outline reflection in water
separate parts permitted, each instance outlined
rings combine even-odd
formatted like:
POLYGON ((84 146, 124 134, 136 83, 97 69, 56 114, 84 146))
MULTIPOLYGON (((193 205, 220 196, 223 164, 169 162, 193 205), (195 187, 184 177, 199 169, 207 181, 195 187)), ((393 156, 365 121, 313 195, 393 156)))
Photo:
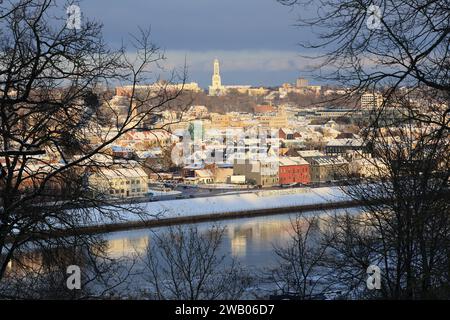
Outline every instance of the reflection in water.
MULTIPOLYGON (((252 267, 261 268, 273 266, 276 262, 273 245, 282 246, 288 242, 292 234, 293 228, 292 223, 297 214, 289 214, 220 221, 196 224, 199 232, 207 233, 213 224, 227 228, 217 254, 224 255, 228 259, 235 258, 245 267, 252 267)), ((155 233, 160 234, 168 231, 168 227, 134 230, 104 234, 107 247, 107 253, 112 258, 124 258, 131 262, 138 255, 144 256, 149 247, 151 240, 155 233)), ((52 264, 43 252, 32 251, 21 256, 20 264, 25 265, 32 269, 39 269, 43 266, 52 264)), ((307 215, 321 215, 325 220, 328 214, 337 214, 345 212, 361 212, 357 207, 353 209, 339 210, 331 212, 311 212, 307 215)), ((16 272, 15 265, 19 262, 14 260, 8 264, 8 270, 11 274, 16 272)), ((60 249, 58 256, 64 257, 66 251, 73 254, 73 248, 60 249)), ((320 220, 318 227, 322 228, 326 223, 320 220)), ((143 265, 136 265, 135 267, 142 270, 143 265)), ((77 264, 83 265, 85 261, 77 261, 77 264)))
POLYGON ((141 254, 145 253, 149 245, 149 235, 145 235, 143 236, 134 237, 126 238, 122 238, 112 239, 108 240, 108 251, 107 249, 108 255, 112 258, 117 258, 125 256, 129 256, 129 255, 134 253, 141 254))
MULTIPOLYGON (((246 265, 258 265, 262 262, 266 262, 268 257, 272 255, 273 243, 285 243, 289 237, 289 232, 292 228, 290 219, 296 215, 286 215, 271 217, 261 217, 246 219, 232 220, 220 222, 226 229, 220 249, 220 254, 237 258, 246 265)), ((136 254, 144 254, 149 246, 153 233, 159 234, 167 231, 167 227, 119 232, 106 235, 106 239, 108 244, 108 252, 111 257, 115 258, 127 256, 130 257, 136 254)), ((202 223, 196 225, 201 232, 207 232, 213 223, 202 223)))
POLYGON ((242 257, 246 255, 247 240, 247 236, 236 236, 232 238, 231 239, 231 255, 234 257, 242 257))
MULTIPOLYGON (((219 254, 236 258, 245 266, 267 267, 272 265, 276 259, 272 249, 274 245, 282 246, 288 242, 292 234, 293 229, 291 220, 296 218, 296 213, 280 215, 250 218, 221 221, 214 223, 226 227, 226 231, 224 235, 219 254)), ((167 232, 167 227, 159 227, 161 228, 146 229, 112 233, 106 235, 104 239, 108 240, 110 257, 134 256, 136 253, 141 254, 146 252, 154 232, 156 234, 167 232)), ((195 224, 201 232, 207 232, 213 222, 195 224)), ((329 214, 335 212, 326 212, 322 211, 308 213, 308 215, 320 215, 324 218, 329 214)), ((319 222, 319 227, 322 227, 323 222, 319 222)))

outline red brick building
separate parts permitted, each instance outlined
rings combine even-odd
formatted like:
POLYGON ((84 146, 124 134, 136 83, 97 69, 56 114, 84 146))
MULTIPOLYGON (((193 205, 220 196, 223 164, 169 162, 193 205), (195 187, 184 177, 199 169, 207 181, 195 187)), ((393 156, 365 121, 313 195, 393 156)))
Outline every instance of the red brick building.
POLYGON ((270 105, 257 105, 255 106, 254 107, 254 113, 257 114, 268 114, 275 113, 276 111, 274 107, 270 105))
POLYGON ((279 184, 290 184, 295 183, 310 184, 310 176, 309 163, 303 159, 299 157, 281 157, 279 160, 279 184))
POLYGON ((299 132, 286 128, 280 128, 279 131, 279 138, 285 140, 293 140, 301 137, 301 134, 299 132))

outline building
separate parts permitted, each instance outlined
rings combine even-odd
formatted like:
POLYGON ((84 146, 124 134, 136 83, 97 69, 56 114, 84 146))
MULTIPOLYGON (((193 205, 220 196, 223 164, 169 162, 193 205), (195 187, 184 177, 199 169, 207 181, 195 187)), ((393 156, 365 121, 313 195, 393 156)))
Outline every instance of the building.
POLYGON ((214 69, 212 79, 212 84, 209 88, 209 95, 211 96, 215 96, 222 95, 226 93, 226 90, 224 86, 222 86, 220 73, 220 69, 219 60, 215 58, 214 63, 214 69))
POLYGON ((258 117, 258 121, 259 123, 262 127, 271 128, 278 128, 276 129, 287 127, 288 125, 288 119, 287 114, 284 108, 280 106, 276 115, 270 115, 262 116, 258 117))
POLYGON ((285 83, 281 85, 278 90, 279 92, 280 98, 283 98, 287 96, 287 94, 292 93, 304 95, 309 94, 320 95, 321 91, 321 86, 315 85, 309 85, 308 80, 303 78, 298 78, 295 84, 293 85, 289 83, 285 83))
POLYGON ((297 183, 306 184, 310 183, 310 176, 309 163, 303 159, 299 157, 280 157, 279 160, 279 182, 281 185, 286 184, 290 184, 297 183))
POLYGON ((387 166, 381 159, 375 158, 361 158, 352 160, 349 164, 349 172, 354 176, 362 178, 380 179, 384 178, 389 175, 389 170, 387 166))
POLYGON ((196 183, 201 184, 209 184, 214 182, 214 175, 211 170, 207 169, 198 169, 200 170, 195 170, 195 173, 196 183))
POLYGON ((315 156, 304 159, 310 164, 310 177, 312 183, 318 183, 329 182, 342 179, 348 177, 349 167, 349 163, 344 159, 339 157, 325 156, 315 156))
POLYGON ((307 79, 303 78, 298 78, 296 81, 296 87, 299 88, 308 87, 309 85, 309 81, 307 79))
POLYGON ((212 126, 215 128, 226 128, 230 127, 231 123, 231 116, 228 114, 211 113, 210 115, 211 121, 212 126))
POLYGON ((201 119, 206 117, 209 116, 209 112, 206 106, 200 105, 193 105, 187 110, 186 115, 187 118, 192 120, 201 119))
POLYGON ((309 158, 316 157, 326 156, 323 153, 317 150, 299 150, 297 151, 296 151, 299 156, 306 160, 309 158))
POLYGON ((249 85, 226 85, 228 86, 223 86, 225 89, 227 93, 235 92, 241 94, 248 94, 248 93, 251 88, 251 86, 249 85))
POLYGON ((268 94, 269 93, 269 89, 262 87, 256 88, 256 87, 254 88, 249 88, 247 93, 248 93, 249 96, 263 96, 268 94))
POLYGON ((232 165, 226 164, 219 164, 221 165, 215 164, 211 164, 213 165, 208 165, 207 168, 212 172, 214 180, 214 183, 228 183, 230 176, 233 176, 233 169, 232 165))
POLYGON ((195 178, 196 176, 195 171, 205 169, 205 164, 203 163, 193 163, 191 164, 186 166, 182 168, 181 172, 181 176, 184 178, 195 178))
POLYGON ((253 107, 253 109, 255 114, 263 115, 268 114, 274 114, 276 113, 276 109, 271 105, 257 105, 253 107))
POLYGON ((120 168, 103 168, 98 172, 92 174, 89 178, 89 185, 97 192, 113 198, 125 198, 144 197, 148 192, 148 177, 146 172, 140 167, 126 168, 118 167, 120 168))
POLYGON ((280 184, 279 183, 278 170, 278 161, 262 160, 240 159, 235 159, 233 166, 233 175, 244 175, 246 178, 246 182, 250 184, 254 184, 261 187, 266 187, 280 184))
POLYGON ((356 152, 361 152, 361 153, 365 152, 366 147, 362 139, 347 139, 335 139, 331 140, 326 144, 325 149, 325 154, 333 156, 344 156, 349 153, 356 152))
POLYGON ((126 97, 131 98, 134 89, 135 94, 161 93, 165 91, 166 92, 170 92, 187 91, 195 93, 199 93, 203 91, 196 82, 184 83, 170 83, 166 81, 159 81, 149 85, 137 85, 135 86, 131 85, 116 87, 115 90, 115 95, 119 97, 126 97))
POLYGON ((124 147, 128 148, 132 148, 138 151, 147 151, 154 147, 164 147, 173 145, 175 143, 179 142, 179 138, 165 130, 161 129, 156 130, 136 131, 131 131, 124 134, 117 142, 118 145, 124 147))
POLYGON ((279 131, 279 138, 285 140, 293 140, 295 138, 293 130, 288 128, 280 128, 279 131))
POLYGON ((383 98, 381 94, 377 93, 364 93, 361 97, 361 108, 364 109, 369 110, 378 108, 382 105, 383 101, 383 98))
POLYGON ((330 119, 334 118, 335 119, 340 117, 361 118, 362 114, 361 110, 351 109, 345 109, 333 107, 327 107, 329 108, 309 109, 305 109, 297 112, 297 116, 304 117, 307 119, 330 119))

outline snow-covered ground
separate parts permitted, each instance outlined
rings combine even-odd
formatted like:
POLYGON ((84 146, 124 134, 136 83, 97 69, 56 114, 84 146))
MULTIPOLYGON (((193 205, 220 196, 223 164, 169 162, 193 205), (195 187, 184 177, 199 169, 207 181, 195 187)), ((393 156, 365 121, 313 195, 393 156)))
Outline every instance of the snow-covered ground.
POLYGON ((181 217, 224 213, 239 212, 268 209, 275 209, 289 207, 297 207, 318 204, 346 201, 351 199, 338 187, 324 187, 320 188, 298 188, 278 190, 264 190, 247 193, 226 195, 178 200, 171 200, 134 204, 131 211, 125 210, 120 211, 120 222, 115 219, 105 218, 97 212, 94 213, 90 225, 95 225, 156 219, 163 219, 181 217), (137 210, 145 214, 139 215, 135 213, 137 210))

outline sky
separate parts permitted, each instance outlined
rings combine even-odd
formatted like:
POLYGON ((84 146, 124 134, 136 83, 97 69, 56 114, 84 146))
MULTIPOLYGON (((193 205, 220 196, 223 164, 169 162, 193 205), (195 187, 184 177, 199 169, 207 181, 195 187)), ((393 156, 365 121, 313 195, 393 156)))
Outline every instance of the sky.
POLYGON ((210 85, 214 58, 220 59, 222 84, 262 85, 269 86, 278 85, 285 82, 294 82, 296 78, 304 74, 311 62, 299 56, 301 48, 297 45, 299 41, 311 36, 311 33, 294 26, 298 12, 288 7, 283 6, 275 0, 109 0, 83 0, 80 5, 83 16, 102 22, 104 26, 104 38, 112 45, 118 45, 132 33, 136 33, 139 27, 146 28, 151 27, 153 42, 163 49, 167 58, 165 68, 182 68, 186 59, 189 81, 197 82, 204 88, 210 85))

